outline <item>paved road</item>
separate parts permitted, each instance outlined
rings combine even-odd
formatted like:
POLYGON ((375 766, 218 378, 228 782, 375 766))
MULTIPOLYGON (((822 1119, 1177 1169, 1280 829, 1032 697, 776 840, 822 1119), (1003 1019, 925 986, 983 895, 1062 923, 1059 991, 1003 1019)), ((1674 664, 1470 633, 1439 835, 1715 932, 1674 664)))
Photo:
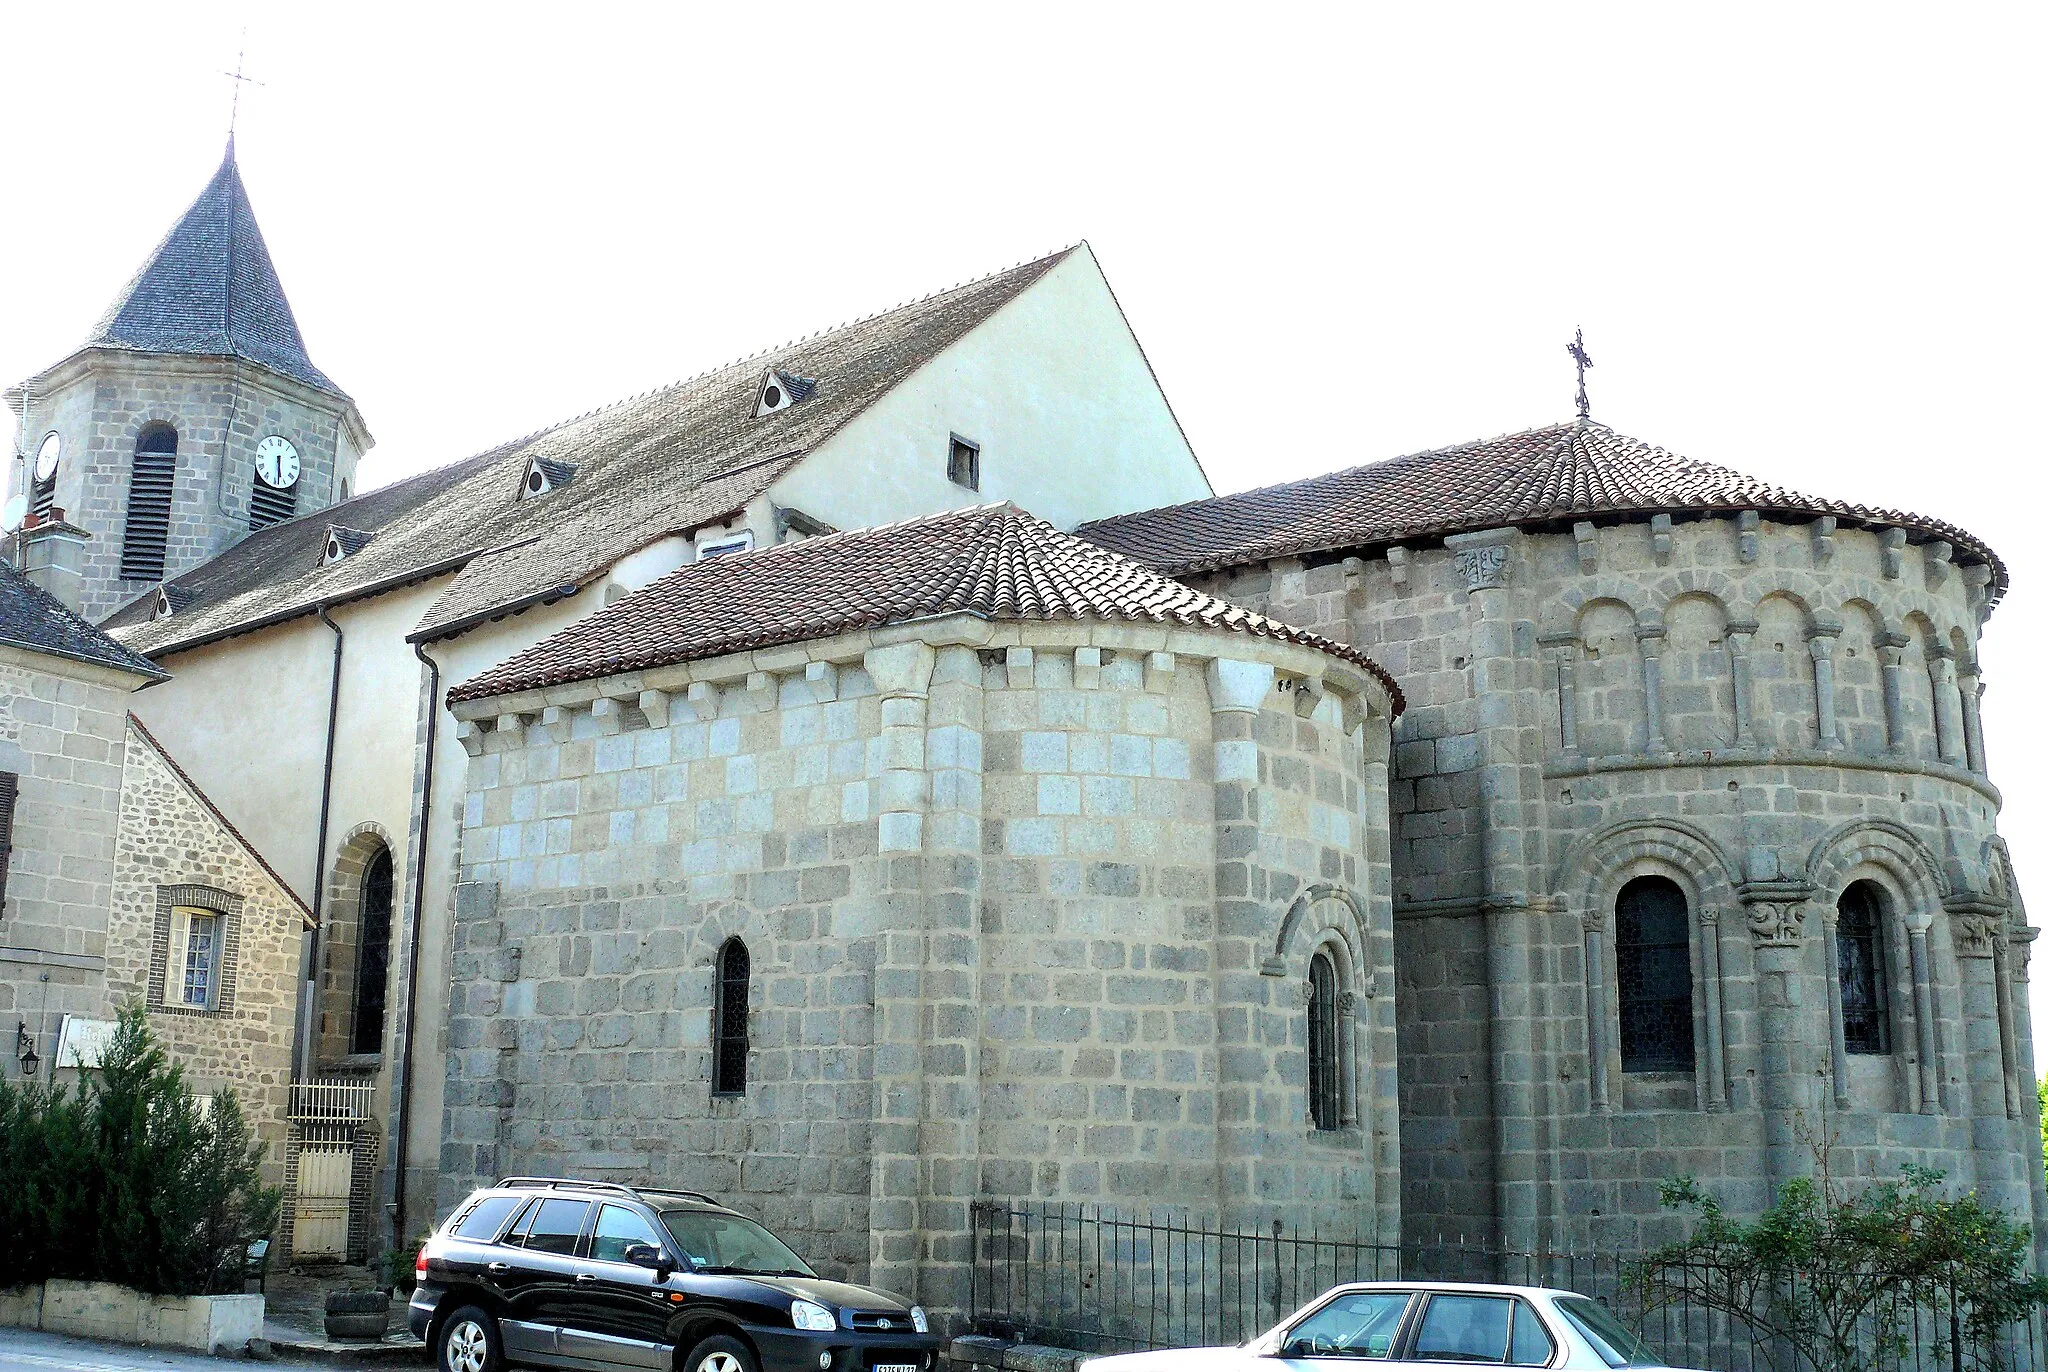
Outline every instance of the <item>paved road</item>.
MULTIPOLYGON (((223 1363, 211 1357, 76 1339, 30 1331, 0 1330, 0 1372, 43 1372, 47 1369, 77 1369, 81 1372, 222 1372, 223 1363)), ((257 1368, 263 1364, 245 1364, 257 1368)), ((278 1363, 281 1368, 292 1364, 278 1363)))

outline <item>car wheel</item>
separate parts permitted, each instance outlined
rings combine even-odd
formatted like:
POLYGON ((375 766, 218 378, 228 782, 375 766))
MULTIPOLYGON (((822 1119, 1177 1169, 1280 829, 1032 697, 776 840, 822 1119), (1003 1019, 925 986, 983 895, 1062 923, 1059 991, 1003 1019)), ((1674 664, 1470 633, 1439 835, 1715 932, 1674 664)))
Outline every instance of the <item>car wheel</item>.
POLYGON ((678 1372, 760 1372, 758 1361, 746 1344, 733 1336, 721 1334, 709 1337, 696 1344, 678 1365, 678 1372))
POLYGON ((494 1319, 487 1313, 475 1307, 465 1307, 454 1312, 441 1327, 437 1341, 437 1364, 442 1372, 498 1372, 504 1365, 499 1332, 494 1319))

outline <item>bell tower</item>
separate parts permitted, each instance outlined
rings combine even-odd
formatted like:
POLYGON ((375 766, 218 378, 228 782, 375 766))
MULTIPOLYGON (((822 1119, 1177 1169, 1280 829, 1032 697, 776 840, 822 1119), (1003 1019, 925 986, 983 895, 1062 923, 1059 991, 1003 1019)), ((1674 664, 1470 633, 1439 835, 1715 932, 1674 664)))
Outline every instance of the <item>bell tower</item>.
POLYGON ((230 140, 220 167, 73 354, 4 394, 20 425, 21 443, 12 483, 30 507, 17 540, 25 572, 93 621, 201 564, 255 531, 329 506, 354 494, 356 465, 373 441, 353 400, 312 363, 253 213, 230 140))

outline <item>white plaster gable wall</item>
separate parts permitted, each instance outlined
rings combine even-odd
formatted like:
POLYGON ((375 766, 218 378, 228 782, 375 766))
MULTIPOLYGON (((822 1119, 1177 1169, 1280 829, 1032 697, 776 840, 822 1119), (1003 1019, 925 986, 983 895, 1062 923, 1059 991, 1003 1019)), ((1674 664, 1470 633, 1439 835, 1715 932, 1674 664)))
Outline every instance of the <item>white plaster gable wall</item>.
POLYGON ((869 408, 773 485, 771 498, 841 528, 873 526, 944 508, 1010 500, 1065 530, 1088 519, 1209 496, 1212 492, 1090 250, 1084 244, 1052 271, 869 408), (953 433, 981 445, 981 485, 975 492, 947 479, 949 441, 953 433))

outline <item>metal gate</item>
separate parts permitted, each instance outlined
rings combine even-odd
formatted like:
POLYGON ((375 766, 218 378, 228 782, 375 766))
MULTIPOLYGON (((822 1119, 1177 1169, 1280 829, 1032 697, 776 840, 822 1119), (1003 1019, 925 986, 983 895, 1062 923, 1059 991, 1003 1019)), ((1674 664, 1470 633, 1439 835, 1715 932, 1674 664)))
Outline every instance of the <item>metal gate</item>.
POLYGON ((346 1257, 354 1150, 351 1143, 309 1142, 303 1144, 299 1156, 291 1256, 296 1260, 324 1258, 339 1261, 346 1257))

